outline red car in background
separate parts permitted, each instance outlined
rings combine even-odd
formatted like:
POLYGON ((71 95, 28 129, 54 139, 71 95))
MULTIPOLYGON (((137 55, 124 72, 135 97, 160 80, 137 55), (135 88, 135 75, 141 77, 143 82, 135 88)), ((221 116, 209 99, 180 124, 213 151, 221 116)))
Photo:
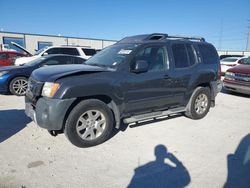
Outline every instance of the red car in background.
POLYGON ((250 95, 250 57, 248 57, 248 58, 244 60, 242 64, 239 65, 232 68, 228 69, 226 73, 225 72, 225 77, 223 81, 223 88, 227 90, 236 92, 250 95))
POLYGON ((0 67, 3 66, 9 66, 14 64, 15 59, 17 59, 17 58, 26 56, 28 56, 24 54, 16 51, 0 51, 0 67))

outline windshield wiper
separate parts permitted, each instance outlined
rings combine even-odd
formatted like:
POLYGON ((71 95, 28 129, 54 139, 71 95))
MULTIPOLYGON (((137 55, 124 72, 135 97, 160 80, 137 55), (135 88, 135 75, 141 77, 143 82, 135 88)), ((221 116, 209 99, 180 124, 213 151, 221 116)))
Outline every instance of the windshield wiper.
POLYGON ((100 64, 94 63, 92 64, 86 64, 88 65, 102 67, 109 67, 111 66, 100 64))

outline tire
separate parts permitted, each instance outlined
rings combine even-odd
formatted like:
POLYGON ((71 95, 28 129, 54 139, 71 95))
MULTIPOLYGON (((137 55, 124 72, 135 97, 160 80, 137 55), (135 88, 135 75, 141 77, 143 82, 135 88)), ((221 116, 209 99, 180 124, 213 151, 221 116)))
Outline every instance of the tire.
POLYGON ((9 90, 11 93, 12 94, 18 96, 24 96, 26 93, 28 85, 28 79, 25 77, 17 77, 13 79, 12 79, 9 85, 9 90))
POLYGON ((192 95, 188 104, 187 107, 185 114, 189 118, 197 120, 197 119, 201 119, 204 117, 205 117, 209 110, 211 105, 211 93, 209 88, 207 87, 197 87, 192 95))
POLYGON ((97 145, 102 143, 109 139, 112 133, 114 126, 114 118, 111 110, 106 104, 99 100, 93 99, 89 99, 91 100, 86 100, 82 101, 73 108, 68 117, 66 121, 64 132, 69 141, 74 145, 78 147, 89 147, 97 145))

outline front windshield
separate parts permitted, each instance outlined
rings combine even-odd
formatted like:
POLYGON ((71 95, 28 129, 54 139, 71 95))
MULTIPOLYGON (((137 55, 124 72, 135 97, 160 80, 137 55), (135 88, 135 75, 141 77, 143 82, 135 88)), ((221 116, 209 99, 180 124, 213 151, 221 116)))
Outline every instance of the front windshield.
POLYGON ((100 66, 113 67, 118 65, 124 62, 127 57, 138 45, 139 44, 119 44, 117 45, 113 45, 102 50, 95 55, 91 58, 86 61, 85 64, 92 65, 100 66))
POLYGON ((42 57, 38 58, 29 62, 23 65, 28 66, 34 66, 40 64, 42 60, 43 61, 45 58, 46 57, 42 57))
POLYGON ((46 50, 49 46, 47 46, 37 51, 36 52, 34 55, 38 55, 42 52, 46 50))
POLYGON ((243 60, 243 64, 245 64, 250 65, 250 55, 249 57, 243 60))

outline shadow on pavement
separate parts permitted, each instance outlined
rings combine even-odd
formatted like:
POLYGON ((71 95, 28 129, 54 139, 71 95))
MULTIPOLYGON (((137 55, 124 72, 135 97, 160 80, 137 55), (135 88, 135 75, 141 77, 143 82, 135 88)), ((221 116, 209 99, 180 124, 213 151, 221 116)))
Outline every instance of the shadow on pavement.
POLYGON ((250 95, 238 93, 232 91, 226 90, 223 88, 222 87, 221 93, 235 96, 241 97, 250 98, 250 95))
POLYGON ((228 164, 228 174, 227 181, 224 186, 224 188, 249 188, 250 186, 250 134, 249 134, 243 138, 237 148, 234 154, 230 154, 227 156, 228 164))
POLYGON ((17 133, 24 128, 27 124, 31 122, 31 119, 26 116, 24 110, 20 110, 15 109, 11 110, 0 110, 0 143, 4 141, 17 133))
POLYGON ((168 152, 166 147, 163 145, 157 145, 155 148, 155 152, 156 160, 148 163, 135 169, 135 172, 129 185, 128 184, 128 188, 151 188, 155 187, 160 188, 181 188, 187 186, 190 182, 190 176, 187 170, 183 165, 173 154, 168 152), (165 163, 165 159, 167 159, 172 162, 170 163, 165 163))

